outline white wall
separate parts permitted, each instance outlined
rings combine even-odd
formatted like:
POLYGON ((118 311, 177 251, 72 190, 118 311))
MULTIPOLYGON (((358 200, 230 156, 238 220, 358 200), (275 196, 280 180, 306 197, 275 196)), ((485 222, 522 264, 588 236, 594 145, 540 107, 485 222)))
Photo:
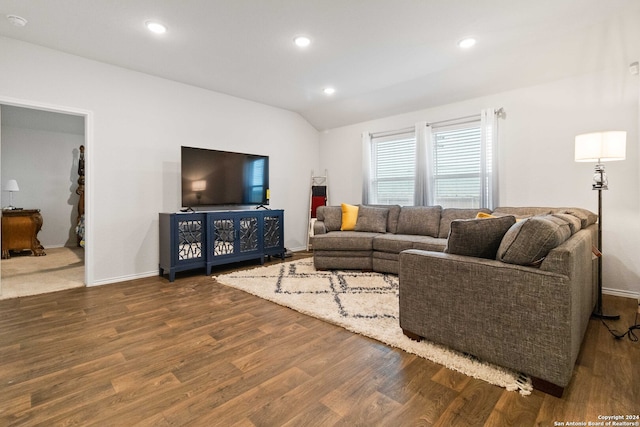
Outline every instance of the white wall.
POLYGON ((433 108, 329 130, 321 134, 321 166, 328 168, 332 181, 341 183, 332 187, 332 204, 361 202, 361 133, 398 129, 413 126, 415 122, 423 120, 431 122, 474 114, 487 107, 504 107, 507 117, 500 121, 499 178, 500 206, 574 206, 588 208, 597 213, 597 193, 590 188, 594 165, 590 163, 577 163, 573 161, 574 139, 576 134, 599 130, 626 130, 628 134, 626 161, 606 163, 610 189, 603 193, 603 210, 604 286, 607 291, 629 296, 640 293, 640 264, 637 257, 640 252, 640 188, 638 143, 639 78, 628 73, 627 64, 621 64, 617 68, 536 86, 520 89, 433 108))
MULTIPOLYGON (((84 136, 82 132, 80 134, 43 129, 32 129, 20 126, 2 125, 2 160, 1 165, 2 187, 10 179, 16 179, 20 188, 19 192, 14 193, 14 205, 27 209, 40 209, 43 217, 43 227, 37 237, 45 248, 68 246, 76 246, 75 228, 77 215, 77 207, 79 196, 74 192, 77 188, 77 165, 80 145, 84 144, 84 136)), ((2 191, 2 206, 9 206, 10 198, 9 193, 2 191)), ((11 115, 3 107, 3 119, 11 115)), ((46 113, 52 115, 61 116, 54 113, 46 113)))
POLYGON ((319 137, 317 131, 298 114, 283 110, 112 66, 10 39, 0 37, 0 97, 16 99, 92 112, 92 145, 87 147, 87 156, 92 159, 87 174, 94 182, 86 182, 93 201, 90 230, 95 234, 86 237, 93 240, 90 283, 97 284, 154 274, 158 267, 158 212, 172 212, 180 208, 180 146, 185 145, 270 155, 271 207, 285 209, 285 245, 291 249, 302 249, 306 243, 309 178, 312 169, 319 169, 319 137))

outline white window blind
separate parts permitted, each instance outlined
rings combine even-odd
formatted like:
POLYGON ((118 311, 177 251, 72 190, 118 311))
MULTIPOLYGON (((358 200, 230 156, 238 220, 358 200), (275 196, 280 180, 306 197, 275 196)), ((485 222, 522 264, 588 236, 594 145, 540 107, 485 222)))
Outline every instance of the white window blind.
POLYGON ((434 203, 445 207, 468 208, 478 208, 482 206, 483 192, 486 186, 482 181, 486 173, 484 169, 487 164, 484 160, 487 154, 490 158, 490 153, 483 153, 482 147, 480 122, 455 127, 436 129, 433 133, 434 142, 433 146, 434 182, 434 203))
POLYGON ((389 137, 371 138, 371 164, 369 202, 373 204, 390 204, 413 205, 415 174, 415 156, 416 144, 415 137, 412 133, 389 137))

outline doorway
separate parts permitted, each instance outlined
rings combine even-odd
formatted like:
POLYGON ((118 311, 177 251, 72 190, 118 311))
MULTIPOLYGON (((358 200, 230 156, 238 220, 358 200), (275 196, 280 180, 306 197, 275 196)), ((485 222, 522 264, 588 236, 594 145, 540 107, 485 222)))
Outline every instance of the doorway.
MULTIPOLYGON (((78 219, 78 204, 80 197, 76 192, 79 184, 78 165, 81 145, 88 146, 88 125, 90 113, 82 111, 13 100, 0 99, 0 119, 2 126, 0 137, 0 148, 2 188, 10 178, 18 182, 19 190, 13 193, 13 205, 27 209, 39 209, 43 219, 43 225, 38 237, 48 255, 34 258, 29 252, 13 254, 7 262, 2 261, 2 272, 0 276, 0 298, 5 298, 56 291, 73 287, 85 286, 90 283, 87 266, 88 250, 78 247, 75 227, 78 219)), ((2 207, 7 206, 9 194, 2 191, 2 207)), ((89 222, 85 217, 85 226, 89 222)), ((87 192, 87 200, 91 195, 87 192)))

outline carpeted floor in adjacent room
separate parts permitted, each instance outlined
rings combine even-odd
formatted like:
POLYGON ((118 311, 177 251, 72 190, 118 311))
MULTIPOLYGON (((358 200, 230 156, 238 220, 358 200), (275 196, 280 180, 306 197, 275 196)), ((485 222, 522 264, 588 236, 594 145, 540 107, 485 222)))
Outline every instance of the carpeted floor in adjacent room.
POLYGON ((37 257, 31 255, 29 251, 17 254, 12 253, 11 258, 0 261, 1 268, 0 299, 6 299, 52 292, 84 286, 84 249, 78 248, 63 247, 61 248, 45 248, 46 255, 37 257))

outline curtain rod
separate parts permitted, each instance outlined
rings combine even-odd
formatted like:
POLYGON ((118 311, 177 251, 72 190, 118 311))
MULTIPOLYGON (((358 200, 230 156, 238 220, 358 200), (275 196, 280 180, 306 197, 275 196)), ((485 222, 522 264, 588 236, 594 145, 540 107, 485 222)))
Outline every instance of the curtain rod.
POLYGON ((413 127, 408 127, 406 128, 388 131, 377 132, 375 133, 370 133, 371 138, 377 138, 384 137, 393 136, 410 133, 415 131, 415 126, 411 126, 413 127))
MULTIPOLYGON (((428 126, 432 126, 437 125, 453 122, 457 122, 463 120, 474 118, 480 118, 481 114, 476 114, 467 116, 444 120, 435 122, 427 123, 428 126)), ((499 108, 495 110, 495 114, 499 117, 503 116, 504 111, 502 107, 499 108)))
POLYGON ((473 115, 465 116, 456 118, 427 123, 427 126, 437 126, 443 124, 454 122, 457 122, 468 119, 478 119, 480 118, 480 114, 475 114, 473 115))
MULTIPOLYGON (((374 133, 370 133, 371 138, 376 138, 394 136, 409 133, 414 131, 416 127, 408 127, 404 128, 395 130, 379 132, 374 133)), ((456 118, 439 121, 435 122, 427 123, 428 126, 435 126, 447 123, 453 122, 457 122, 463 120, 474 118, 479 118, 481 114, 475 114, 473 115, 465 116, 456 118)), ((499 117, 503 115, 504 111, 502 107, 495 110, 495 114, 499 117)))

